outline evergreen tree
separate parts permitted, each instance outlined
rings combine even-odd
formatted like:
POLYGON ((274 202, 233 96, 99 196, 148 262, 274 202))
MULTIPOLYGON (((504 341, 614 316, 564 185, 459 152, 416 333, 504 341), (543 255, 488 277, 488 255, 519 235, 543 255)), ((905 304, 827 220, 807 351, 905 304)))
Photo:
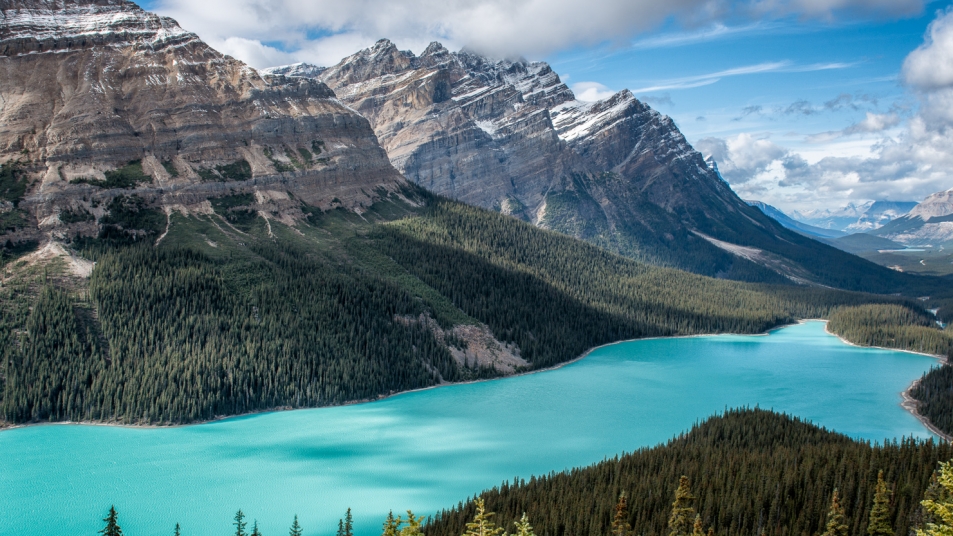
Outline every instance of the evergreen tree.
MULTIPOLYGON (((406 526, 400 529, 400 536, 425 536, 422 530, 423 518, 421 517, 416 517, 411 510, 407 510, 408 517, 406 526)), ((398 516, 397 524, 400 525, 401 521, 398 516)))
POLYGON ((349 507, 346 512, 344 520, 344 536, 353 536, 353 521, 352 517, 351 508, 349 507))
POLYGON ((833 492, 829 511, 827 517, 826 529, 822 536, 848 536, 848 531, 849 527, 846 523, 846 518, 844 509, 840 504, 839 493, 836 488, 833 492))
POLYGON ((514 522, 516 529, 514 536, 536 536, 533 528, 530 524, 527 516, 524 511, 520 520, 514 522))
POLYGON ((935 484, 921 503, 928 517, 928 522, 916 531, 917 536, 953 536, 953 462, 940 463, 940 467, 935 477, 935 484))
POLYGON ((302 536, 303 531, 299 524, 298 517, 296 514, 294 517, 293 523, 290 529, 289 536, 302 536))
POLYGON ((890 509, 891 493, 889 488, 883 477, 883 470, 879 470, 878 475, 873 504, 870 514, 867 532, 871 536, 894 536, 894 532, 890 520, 890 509))
POLYGON ((252 532, 251 531, 250 536, 262 536, 258 528, 257 524, 257 520, 254 520, 252 532))
POLYGON ((672 504, 672 509, 668 524, 670 531, 669 536, 687 536, 692 533, 696 513, 693 507, 693 502, 695 498, 691 493, 690 484, 688 477, 684 475, 680 477, 678 487, 675 493, 675 500, 672 504))
POLYGON ((466 531, 463 536, 497 536, 503 532, 503 529, 496 526, 490 519, 494 514, 493 512, 486 512, 485 504, 483 498, 478 498, 474 501, 476 508, 476 512, 472 521, 466 524, 466 531))
POLYGON ((336 533, 336 536, 345 536, 344 520, 343 519, 339 519, 338 529, 336 533))
POLYGON ((395 520, 392 509, 388 514, 383 525, 382 536, 399 536, 400 530, 400 525, 402 521, 399 516, 395 520))
POLYGON ((611 527, 611 534, 614 536, 629 536, 632 532, 632 528, 628 520, 629 518, 627 499, 624 491, 621 492, 615 508, 615 512, 611 527))
POLYGON ((696 514, 695 520, 694 522, 692 536, 705 536, 705 531, 704 533, 701 517, 699 514, 696 514))
POLYGON ((118 516, 114 506, 111 506, 108 515, 103 520, 106 524, 105 528, 99 532, 105 536, 122 536, 122 532, 117 519, 118 516))
POLYGON ((235 536, 246 536, 245 529, 248 523, 244 521, 245 516, 241 509, 239 509, 236 514, 234 518, 234 523, 233 523, 236 528, 235 536))
POLYGON ((174 530, 174 536, 181 536, 181 531, 179 523, 176 523, 174 530))

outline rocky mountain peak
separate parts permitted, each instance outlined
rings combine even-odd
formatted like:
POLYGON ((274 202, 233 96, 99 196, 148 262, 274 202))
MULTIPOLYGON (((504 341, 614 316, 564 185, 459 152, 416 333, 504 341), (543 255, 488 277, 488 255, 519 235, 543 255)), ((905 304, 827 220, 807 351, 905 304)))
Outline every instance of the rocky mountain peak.
MULTIPOLYGON (((367 120, 337 100, 328 86, 312 77, 263 76, 243 63, 217 52, 169 18, 147 13, 131 2, 119 0, 49 1, 3 1, 0 37, 0 164, 14 168, 17 178, 28 183, 24 197, 0 200, 0 211, 16 210, 21 227, 3 231, 5 240, 29 239, 38 232, 59 236, 96 232, 96 224, 113 198, 134 196, 145 206, 190 207, 222 195, 268 191, 255 199, 269 200, 269 213, 291 222, 302 216, 301 205, 359 209, 373 202, 379 192, 395 190, 404 181, 388 161, 367 120), (74 225, 58 214, 75 212, 92 217, 74 225)), ((321 70, 300 64, 286 73, 315 75, 321 70)))
POLYGON ((919 217, 925 221, 935 217, 941 217, 953 214, 953 188, 945 191, 935 193, 929 196, 910 211, 908 215, 912 217, 919 217))

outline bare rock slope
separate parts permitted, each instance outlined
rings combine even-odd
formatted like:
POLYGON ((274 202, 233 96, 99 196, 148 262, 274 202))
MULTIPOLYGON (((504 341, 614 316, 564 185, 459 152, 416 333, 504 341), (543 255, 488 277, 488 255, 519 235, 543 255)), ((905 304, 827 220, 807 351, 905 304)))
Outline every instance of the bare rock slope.
POLYGON ((601 102, 580 102, 546 63, 520 60, 492 60, 466 51, 452 52, 435 42, 418 56, 383 40, 326 69, 298 64, 265 71, 318 79, 333 89, 339 98, 368 118, 393 164, 410 180, 440 194, 501 212, 602 245, 623 254, 710 275, 752 280, 813 282, 857 288, 862 286, 840 280, 836 271, 816 269, 818 256, 827 264, 856 264, 855 270, 881 269, 789 231, 737 197, 711 164, 692 148, 673 122, 624 90, 601 102), (751 255, 738 255, 738 251, 757 251, 751 255))
POLYGON ((0 0, 0 160, 4 174, 0 217, 5 223, 3 240, 21 240, 77 232, 76 213, 99 219, 112 198, 135 196, 148 206, 185 207, 227 194, 260 192, 258 202, 267 201, 270 212, 294 219, 302 203, 323 208, 340 206, 360 210, 383 192, 396 190, 404 180, 389 162, 367 120, 340 102, 326 85, 314 79, 261 75, 241 62, 217 52, 169 18, 156 16, 125 0, 0 0))

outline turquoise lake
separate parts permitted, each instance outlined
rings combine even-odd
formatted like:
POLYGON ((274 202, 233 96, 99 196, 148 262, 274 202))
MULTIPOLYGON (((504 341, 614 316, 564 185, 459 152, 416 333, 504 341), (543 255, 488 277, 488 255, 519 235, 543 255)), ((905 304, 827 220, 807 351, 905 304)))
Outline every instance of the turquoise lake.
POLYGON ((186 427, 150 429, 68 425, 33 426, 0 432, 0 534, 95 535, 110 504, 115 504, 126 536, 170 535, 177 521, 184 535, 228 535, 235 510, 241 508, 266 536, 285 535, 296 513, 307 535, 332 535, 347 506, 353 509, 357 535, 376 535, 388 510, 431 514, 505 480, 587 465, 623 452, 664 442, 724 408, 755 405, 793 414, 854 437, 873 440, 911 436, 927 438, 932 435, 900 405, 902 390, 937 362, 923 355, 848 346, 825 332, 822 322, 810 322, 774 331, 768 336, 723 336, 635 341, 598 348, 584 359, 557 370, 494 381, 443 387, 400 395, 372 403, 342 407, 269 413, 186 427))

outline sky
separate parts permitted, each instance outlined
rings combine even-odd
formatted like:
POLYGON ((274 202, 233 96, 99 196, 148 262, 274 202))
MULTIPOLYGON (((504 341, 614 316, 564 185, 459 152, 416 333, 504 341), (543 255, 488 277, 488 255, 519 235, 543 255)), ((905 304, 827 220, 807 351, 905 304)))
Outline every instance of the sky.
POLYGON ((384 37, 401 47, 419 53, 432 41, 440 41, 452 50, 467 47, 493 57, 519 57, 548 62, 581 100, 597 100, 624 88, 674 120, 694 148, 715 159, 724 177, 741 198, 764 201, 786 211, 808 213, 876 200, 919 201, 932 193, 953 188, 953 0, 587 0, 260 0, 149 0, 139 2, 142 7, 173 18, 217 49, 259 68, 303 61, 328 66, 384 37))

